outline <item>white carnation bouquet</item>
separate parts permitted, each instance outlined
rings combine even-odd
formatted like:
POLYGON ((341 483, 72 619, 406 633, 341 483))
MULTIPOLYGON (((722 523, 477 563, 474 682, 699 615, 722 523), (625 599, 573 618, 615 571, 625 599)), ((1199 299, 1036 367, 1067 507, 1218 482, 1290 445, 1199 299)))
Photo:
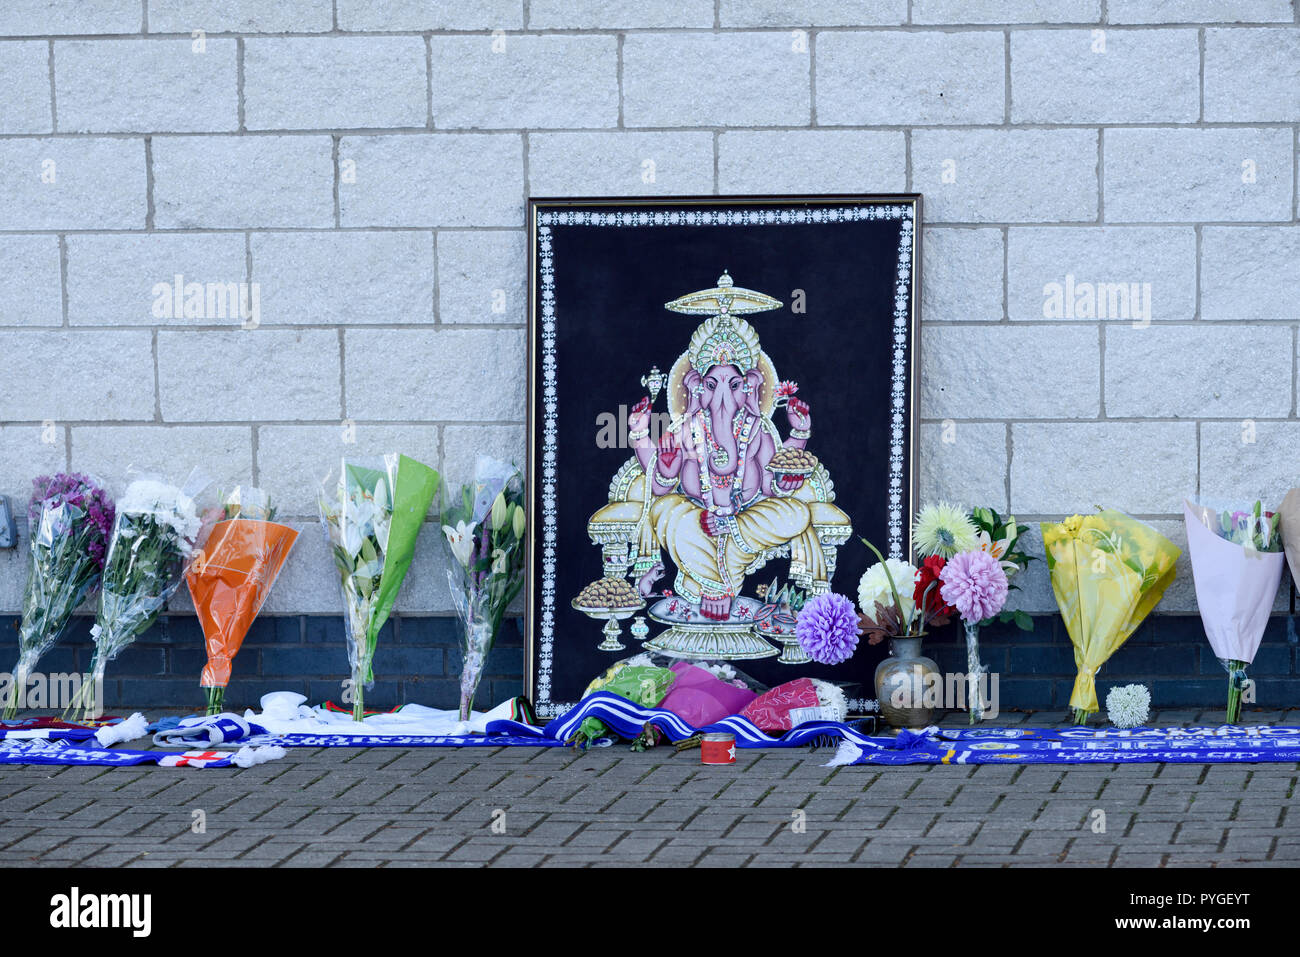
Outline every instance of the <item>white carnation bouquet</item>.
POLYGON ((194 472, 181 488, 154 477, 140 477, 130 483, 117 505, 113 529, 105 560, 96 621, 90 632, 96 644, 90 670, 64 715, 65 721, 97 717, 103 709, 99 694, 107 664, 152 625, 177 587, 219 514, 214 509, 205 522, 196 500, 209 483, 194 472))

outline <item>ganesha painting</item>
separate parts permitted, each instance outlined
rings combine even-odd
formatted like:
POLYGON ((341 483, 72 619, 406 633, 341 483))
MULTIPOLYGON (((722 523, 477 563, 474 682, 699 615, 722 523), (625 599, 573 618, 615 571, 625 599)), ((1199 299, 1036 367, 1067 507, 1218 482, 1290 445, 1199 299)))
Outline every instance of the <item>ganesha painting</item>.
POLYGON ((604 651, 622 650, 618 621, 641 611, 660 627, 657 634, 639 618, 632 634, 644 637, 644 648, 669 655, 740 660, 774 657, 786 665, 809 662, 791 627, 773 626, 774 602, 754 574, 773 561, 793 586, 810 595, 829 592, 838 548, 852 535, 851 518, 835 505, 834 487, 826 467, 815 457, 814 411, 796 383, 780 380, 771 357, 762 349, 757 314, 784 307, 776 298, 737 285, 725 271, 713 286, 665 303, 665 309, 700 320, 666 375, 653 368, 642 380, 646 391, 627 416, 628 438, 632 451, 610 482, 608 501, 590 516, 586 530, 602 555, 602 576, 573 598, 574 608, 606 621, 604 651), (662 393, 666 411, 655 409, 662 393))

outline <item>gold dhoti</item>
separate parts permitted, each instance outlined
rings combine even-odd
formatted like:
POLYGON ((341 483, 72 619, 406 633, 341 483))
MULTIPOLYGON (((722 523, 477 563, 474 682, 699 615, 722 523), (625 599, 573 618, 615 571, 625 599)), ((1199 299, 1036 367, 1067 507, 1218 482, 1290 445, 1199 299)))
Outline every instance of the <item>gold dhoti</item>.
POLYGON ((739 594, 747 569, 768 550, 788 543, 790 547, 791 577, 803 582, 826 581, 825 559, 812 523, 811 511, 807 503, 791 497, 762 498, 735 514, 729 528, 721 529, 716 537, 707 535, 700 523, 704 508, 685 496, 676 493, 656 497, 650 509, 649 519, 658 543, 667 550, 678 570, 675 590, 689 601, 698 602, 702 597, 713 599, 731 597, 739 594))

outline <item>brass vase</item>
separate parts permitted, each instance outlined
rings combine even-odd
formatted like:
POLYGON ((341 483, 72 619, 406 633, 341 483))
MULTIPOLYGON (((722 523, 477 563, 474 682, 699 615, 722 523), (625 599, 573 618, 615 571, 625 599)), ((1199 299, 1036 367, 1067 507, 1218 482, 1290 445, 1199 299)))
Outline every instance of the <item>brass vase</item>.
POLYGON ((942 679, 935 662, 922 654, 922 636, 898 637, 890 639, 890 655, 877 666, 874 678, 875 691, 881 714, 891 727, 913 729, 926 727, 932 723, 937 697, 942 691, 942 679))

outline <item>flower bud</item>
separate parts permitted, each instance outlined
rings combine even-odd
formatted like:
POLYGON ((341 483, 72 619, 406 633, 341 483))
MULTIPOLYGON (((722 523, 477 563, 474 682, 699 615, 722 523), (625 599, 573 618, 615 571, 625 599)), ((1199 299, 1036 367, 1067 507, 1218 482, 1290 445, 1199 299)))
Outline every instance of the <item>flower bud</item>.
POLYGON ((520 506, 516 505, 513 514, 513 529, 517 538, 522 539, 526 528, 526 519, 525 510, 520 506))
POLYGON ((500 492, 493 502, 491 510, 491 524, 494 531, 500 530, 504 525, 507 519, 507 507, 503 492, 500 492))

